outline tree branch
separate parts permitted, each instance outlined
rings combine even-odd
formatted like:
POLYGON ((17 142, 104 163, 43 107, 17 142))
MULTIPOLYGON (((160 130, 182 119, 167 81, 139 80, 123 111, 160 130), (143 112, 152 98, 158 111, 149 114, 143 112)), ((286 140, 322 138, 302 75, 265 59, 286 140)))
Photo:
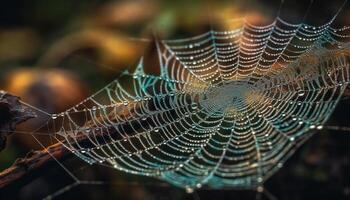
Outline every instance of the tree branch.
POLYGON ((54 161, 53 157, 60 160, 69 153, 68 149, 64 147, 64 145, 60 143, 56 143, 56 144, 49 146, 47 149, 38 151, 29 152, 25 158, 21 158, 17 159, 13 165, 7 169, 6 169, 0 173, 0 189, 28 175, 32 172, 41 168, 45 167, 49 163, 54 161))
POLYGON ((7 136, 8 136, 13 133, 16 127, 16 125, 29 119, 35 117, 35 114, 26 106, 21 103, 19 98, 10 94, 0 90, 0 151, 1 151, 5 148, 7 136))

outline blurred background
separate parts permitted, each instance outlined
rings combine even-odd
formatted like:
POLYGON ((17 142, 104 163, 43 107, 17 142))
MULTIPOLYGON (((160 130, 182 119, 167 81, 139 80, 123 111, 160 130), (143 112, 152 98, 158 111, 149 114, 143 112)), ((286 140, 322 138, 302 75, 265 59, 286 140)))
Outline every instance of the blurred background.
MULTIPOLYGON (((133 69, 141 56, 155 56, 153 41, 157 38, 167 39, 188 37, 205 32, 212 25, 222 28, 229 27, 230 20, 245 17, 254 22, 265 24, 272 21, 278 12, 281 1, 236 0, 212 1, 189 0, 167 1, 147 0, 128 1, 68 0, 50 1, 44 0, 13 0, 2 2, 0 8, 0 88, 21 97, 24 101, 50 113, 58 113, 74 105, 118 76, 123 70, 133 69)), ((350 133, 334 132, 323 130, 305 143, 277 174, 268 180, 265 186, 268 191, 279 199, 350 199, 350 133)), ((151 199, 163 200, 180 199, 256 199, 256 191, 216 190, 202 189, 193 194, 188 194, 163 182, 122 173, 99 166, 89 166, 75 158, 63 162, 67 168, 83 180, 102 180, 106 183, 102 185, 85 185, 79 186, 58 197, 57 199, 128 199, 132 200, 151 199)), ((11 186, 0 191, 0 199, 40 199, 73 181, 56 163, 39 177, 24 184, 11 186)), ((25 156, 31 149, 41 149, 33 138, 25 134, 14 134, 9 139, 6 149, 0 153, 0 170, 7 169, 17 158, 25 156)), ((330 1, 314 0, 309 13, 304 20, 315 25, 322 24, 330 20, 342 4, 343 0, 330 1)), ((285 0, 280 10, 283 18, 296 23, 300 23, 309 7, 310 1, 285 0)), ((329 124, 350 127, 350 102, 345 96, 338 106, 329 124)), ((350 24, 350 6, 347 2, 334 25, 350 24)), ((41 123, 40 120, 23 126, 35 126, 41 123)), ((152 69, 157 67, 157 63, 150 63, 147 67, 152 69)))

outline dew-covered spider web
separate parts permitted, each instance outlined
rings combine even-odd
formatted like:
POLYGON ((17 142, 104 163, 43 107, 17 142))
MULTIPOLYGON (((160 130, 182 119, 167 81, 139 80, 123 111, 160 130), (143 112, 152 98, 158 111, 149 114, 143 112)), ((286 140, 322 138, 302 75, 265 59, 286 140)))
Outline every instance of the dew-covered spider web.
POLYGON ((334 28, 332 24, 335 18, 320 26, 314 26, 303 23, 294 24, 277 17, 271 24, 262 26, 252 24, 245 20, 238 21, 233 29, 221 31, 212 29, 198 36, 182 39, 156 41, 160 74, 154 75, 145 72, 142 57, 134 72, 125 72, 118 78, 95 94, 73 107, 62 113, 51 115, 50 123, 57 137, 77 156, 90 164, 99 164, 113 167, 118 170, 133 174, 155 177, 182 188, 190 192, 205 185, 211 188, 256 188, 276 172, 303 142, 323 127, 335 108, 350 80, 349 50, 350 27, 334 28))
POLYGON ((157 41, 157 49, 159 54, 160 76, 145 73, 142 58, 134 72, 125 72, 120 77, 98 92, 65 112, 52 116, 58 135, 64 138, 69 149, 80 158, 91 164, 100 164, 109 165, 119 170, 134 174, 156 177, 188 190, 205 185, 215 188, 231 187, 236 188, 247 188, 256 187, 273 174, 296 149, 302 143, 318 129, 322 129, 324 124, 330 116, 350 80, 349 56, 345 54, 349 44, 343 42, 349 36, 349 27, 337 29, 331 27, 331 22, 317 27, 304 24, 291 24, 278 17, 272 24, 258 27, 242 20, 241 26, 232 30, 222 31, 211 30, 201 35, 187 39, 157 41), (85 120, 77 120, 83 115, 85 120), (83 138, 85 143, 81 144, 83 138))

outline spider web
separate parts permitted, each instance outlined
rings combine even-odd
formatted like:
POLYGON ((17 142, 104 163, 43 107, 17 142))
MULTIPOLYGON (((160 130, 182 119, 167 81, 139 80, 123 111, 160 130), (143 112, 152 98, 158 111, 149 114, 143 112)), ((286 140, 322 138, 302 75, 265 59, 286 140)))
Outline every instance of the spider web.
POLYGON ((280 167, 298 147, 317 130, 322 129, 324 124, 330 116, 350 80, 349 57, 345 54, 348 48, 349 26, 338 29, 331 27, 333 20, 321 26, 313 26, 305 24, 291 24, 277 17, 274 22, 265 26, 257 26, 245 21, 239 22, 238 28, 225 31, 211 30, 198 36, 184 39, 156 41, 159 60, 160 76, 145 73, 142 57, 134 72, 125 72, 117 79, 90 97, 65 112, 53 115, 50 123, 54 124, 57 136, 64 138, 66 146, 77 156, 90 164, 98 164, 112 167, 133 174, 155 177, 192 192, 196 188, 206 185, 212 188, 257 188, 280 167), (84 145, 79 141, 84 138, 84 145))
MULTIPOLYGON (((50 118, 48 125, 56 138, 78 157, 90 164, 109 166, 128 173, 158 178, 176 186, 185 188, 188 193, 205 185, 211 188, 256 188, 260 190, 263 183, 280 168, 299 146, 316 132, 322 129, 335 108, 350 80, 349 50, 350 27, 332 28, 336 15, 329 22, 319 26, 315 26, 303 23, 290 23, 278 17, 269 25, 255 25, 243 20, 235 22, 235 28, 223 31, 212 29, 198 36, 182 39, 156 41, 160 75, 147 74, 142 57, 134 72, 125 72, 118 78, 99 91, 65 112, 54 114, 48 114, 50 118)), ((100 184, 81 181, 57 161, 76 182, 49 196, 54 197, 80 184, 100 184)), ((340 127, 329 127, 336 130, 340 127)))

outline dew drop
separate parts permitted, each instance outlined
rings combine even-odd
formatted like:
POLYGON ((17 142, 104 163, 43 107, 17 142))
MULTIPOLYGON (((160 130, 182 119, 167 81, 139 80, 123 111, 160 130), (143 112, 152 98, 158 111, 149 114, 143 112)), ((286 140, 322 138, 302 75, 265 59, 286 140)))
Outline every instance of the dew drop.
POLYGON ((263 193, 264 189, 262 186, 258 186, 257 188, 257 192, 261 193, 262 191, 263 193))
POLYGON ((187 186, 186 189, 186 193, 188 193, 189 194, 194 192, 193 188, 187 186))
POLYGON ((316 128, 319 130, 323 129, 323 126, 321 125, 317 126, 316 128))
POLYGON ((192 103, 191 108, 193 109, 197 109, 198 107, 197 103, 192 103))
POLYGON ((299 91, 298 92, 298 96, 304 96, 305 95, 305 91, 301 91, 303 90, 299 91))

